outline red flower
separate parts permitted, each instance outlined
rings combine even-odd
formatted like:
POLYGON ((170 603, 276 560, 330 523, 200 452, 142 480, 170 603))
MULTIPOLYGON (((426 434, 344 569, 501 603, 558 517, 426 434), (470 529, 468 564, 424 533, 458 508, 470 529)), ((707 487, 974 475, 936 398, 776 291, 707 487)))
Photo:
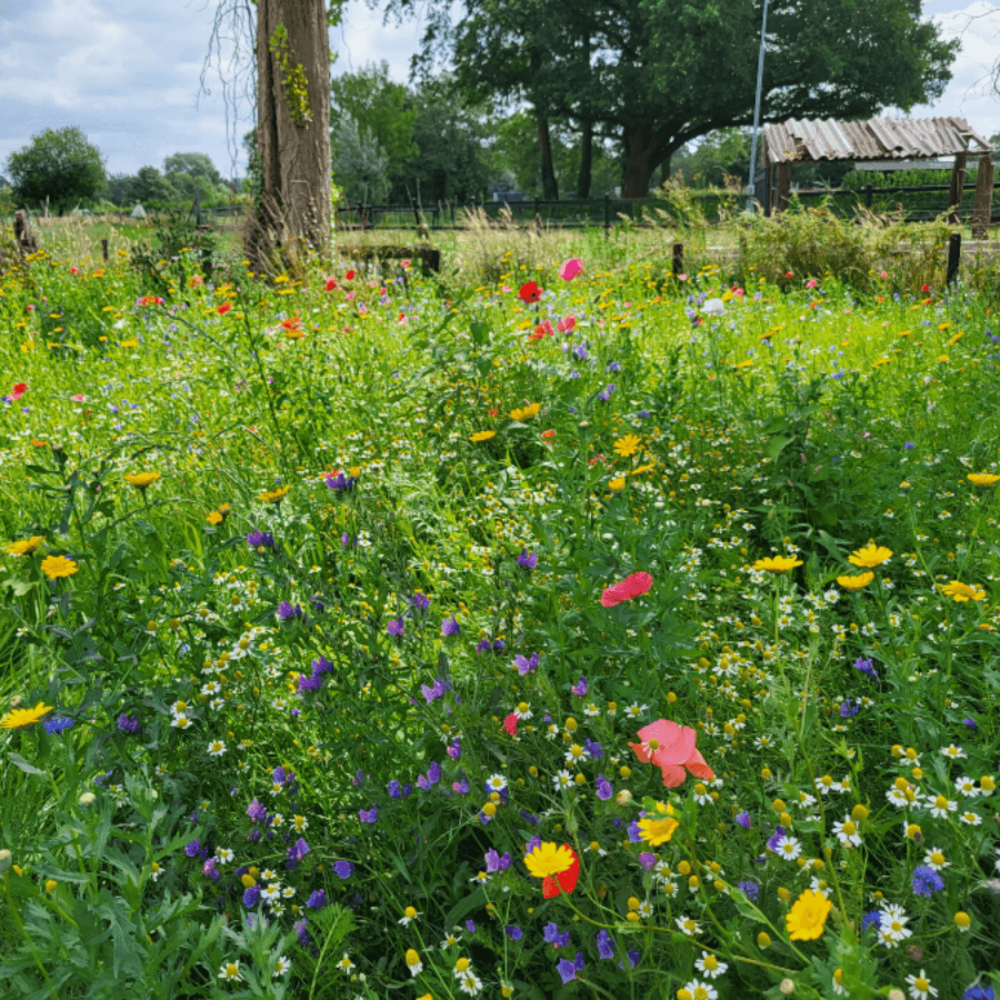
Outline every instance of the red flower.
POLYGON ((231 303, 226 302, 219 306, 217 312, 222 315, 230 311, 231 307, 231 303))
POLYGON ((787 278, 791 278, 793 277, 793 273, 792 271, 788 271, 785 276, 787 278))
POLYGON ((648 573, 640 572, 631 575, 619 583, 607 588, 603 592, 600 602, 603 607, 611 607, 645 594, 651 587, 653 583, 653 579, 648 573))
POLYGON ((338 287, 338 282, 336 278, 330 278, 325 285, 325 291, 331 291, 338 287))
POLYGON ((345 280, 350 281, 354 280, 356 276, 356 271, 353 269, 346 271, 345 280))
POLYGON ((660 766, 665 787, 678 787, 685 781, 686 771, 705 780, 713 780, 715 776, 699 751, 695 750, 696 734, 694 729, 681 726, 674 722, 661 719, 639 730, 640 744, 629 744, 641 761, 660 766))
POLYGON ((553 898, 563 892, 569 895, 574 891, 579 875, 579 860, 572 848, 566 845, 573 856, 573 863, 568 869, 553 876, 546 876, 542 881, 543 895, 545 899, 553 898))
POLYGON ((543 290, 533 280, 523 285, 519 291, 519 297, 526 303, 534 303, 539 301, 543 290))
POLYGON ((542 440, 548 441, 554 438, 556 433, 554 429, 550 429, 542 432, 541 437, 542 440))
POLYGON ((505 717, 503 724, 504 728, 512 737, 517 735, 518 714, 514 712, 505 717))
POLYGON ((23 382, 13 385, 11 392, 11 397, 13 401, 19 400, 27 390, 27 384, 23 382))
POLYGON ((488 410, 488 416, 492 418, 492 417, 496 417, 498 413, 498 408, 495 408, 488 410))
POLYGON ((925 284, 921 289, 922 292, 927 292, 931 289, 929 284, 925 284))

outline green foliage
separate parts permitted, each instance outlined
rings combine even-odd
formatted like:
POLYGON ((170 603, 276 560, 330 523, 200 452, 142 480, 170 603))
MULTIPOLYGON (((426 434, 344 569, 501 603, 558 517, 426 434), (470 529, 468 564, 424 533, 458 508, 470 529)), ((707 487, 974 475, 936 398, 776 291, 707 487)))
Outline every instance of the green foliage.
POLYGON ((105 180, 105 168, 100 152, 88 142, 80 128, 67 127, 59 130, 46 129, 32 137, 31 144, 20 151, 10 154, 7 160, 7 169, 12 182, 14 198, 20 208, 27 206, 33 212, 47 200, 54 211, 61 214, 71 209, 76 203, 91 198, 103 187, 105 180))
POLYGON ((283 92, 293 123, 300 127, 312 121, 311 110, 308 97, 308 83, 302 64, 298 63, 293 65, 288 54, 288 35, 284 25, 279 22, 268 41, 268 49, 274 56, 281 70, 283 92))

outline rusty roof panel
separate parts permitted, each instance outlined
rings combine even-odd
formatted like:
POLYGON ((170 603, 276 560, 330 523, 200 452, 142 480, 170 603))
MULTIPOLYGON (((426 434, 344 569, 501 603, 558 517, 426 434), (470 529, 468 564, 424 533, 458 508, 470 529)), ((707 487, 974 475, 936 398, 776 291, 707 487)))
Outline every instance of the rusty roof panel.
POLYGON ((896 120, 887 118, 842 122, 831 119, 819 120, 789 120, 764 126, 766 156, 771 163, 792 162, 814 162, 818 160, 895 160, 933 157, 968 152, 992 152, 989 142, 971 130, 965 118, 950 117, 944 118, 896 120))

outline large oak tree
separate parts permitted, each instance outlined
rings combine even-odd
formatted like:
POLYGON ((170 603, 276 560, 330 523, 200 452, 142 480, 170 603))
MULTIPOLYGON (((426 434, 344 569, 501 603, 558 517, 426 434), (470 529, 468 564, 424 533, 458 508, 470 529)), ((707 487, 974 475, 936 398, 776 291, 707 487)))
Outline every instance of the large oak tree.
MULTIPOLYGON (((504 98, 516 94, 533 105, 540 94, 547 113, 619 138, 624 153, 623 196, 645 197, 652 172, 688 141, 716 129, 752 124, 762 0, 463 0, 465 13, 454 30, 448 21, 449 0, 436 0, 424 40, 425 52, 453 50, 459 77, 480 96, 486 89, 504 98)), ((943 41, 935 24, 921 20, 921 0, 770 0, 761 120, 772 123, 794 117, 853 119, 873 116, 889 106, 908 110, 939 97, 951 75, 949 68, 960 43, 943 41)), ((415 0, 394 0, 404 12, 415 0)))

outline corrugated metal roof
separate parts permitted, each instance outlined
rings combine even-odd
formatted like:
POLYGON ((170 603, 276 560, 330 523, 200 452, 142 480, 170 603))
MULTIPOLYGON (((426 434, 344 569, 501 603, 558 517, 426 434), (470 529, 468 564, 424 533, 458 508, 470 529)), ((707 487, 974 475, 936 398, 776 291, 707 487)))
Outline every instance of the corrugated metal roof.
POLYGON ((965 117, 897 120, 878 118, 862 121, 838 122, 832 119, 810 121, 790 119, 786 122, 763 125, 766 155, 770 163, 793 162, 814 162, 820 160, 894 160, 933 157, 968 152, 991 152, 992 148, 987 141, 970 129, 965 117))

